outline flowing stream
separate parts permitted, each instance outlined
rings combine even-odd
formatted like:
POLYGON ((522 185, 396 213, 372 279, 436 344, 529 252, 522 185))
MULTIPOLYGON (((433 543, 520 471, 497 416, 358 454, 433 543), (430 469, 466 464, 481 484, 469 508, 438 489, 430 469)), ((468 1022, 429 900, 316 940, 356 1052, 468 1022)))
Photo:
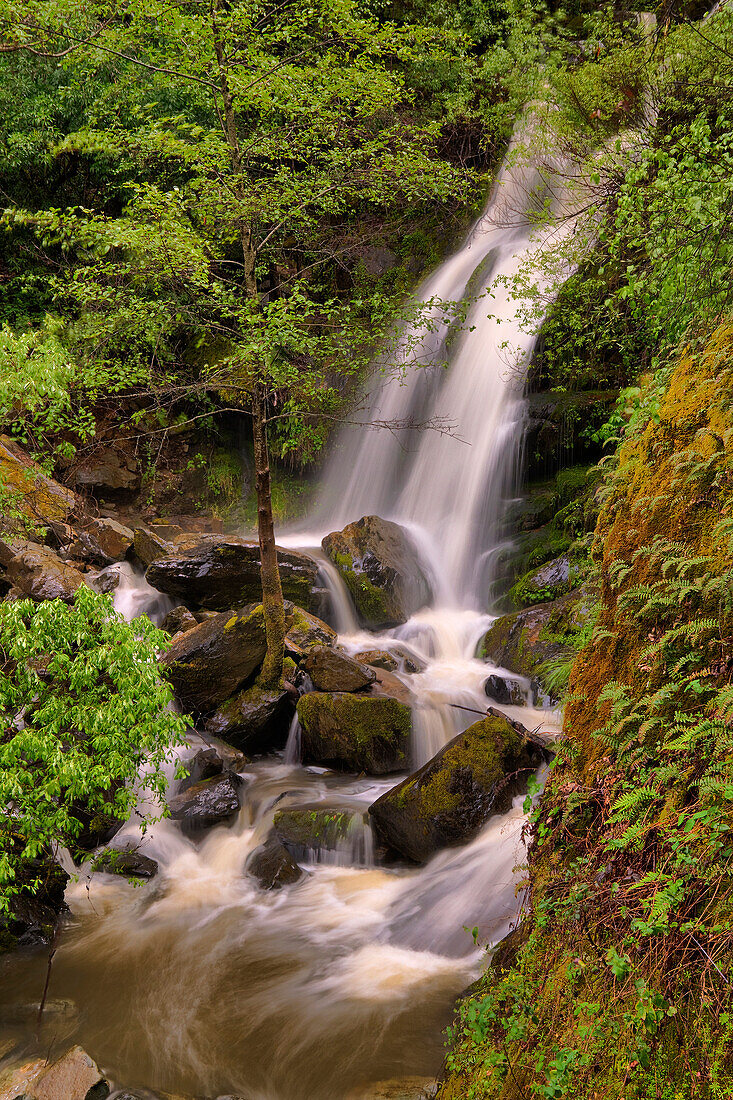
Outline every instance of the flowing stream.
MULTIPOLYGON (((159 862, 159 876, 141 888, 108 874, 81 875, 66 891, 72 916, 54 960, 43 1040, 48 1047, 74 1037, 120 1085, 195 1096, 231 1093, 255 1100, 346 1100, 374 1080, 438 1073, 443 1057, 443 1034, 457 995, 479 974, 484 953, 477 945, 497 943, 520 913, 515 867, 523 861, 521 797, 506 815, 492 817, 473 842, 437 853, 424 867, 376 866, 366 812, 371 803, 403 777, 357 778, 299 764, 296 724, 284 754, 256 760, 246 767, 240 817, 192 842, 172 821, 160 821, 141 840, 142 851, 159 862), (315 855, 298 884, 265 893, 243 872, 247 857, 267 836, 276 807, 317 805, 352 810, 357 825, 338 849, 315 855)), ((456 422, 453 435, 404 429, 377 433, 348 429, 336 445, 309 532, 296 532, 279 541, 319 553, 321 535, 372 512, 408 525, 421 552, 436 598, 402 627, 377 635, 360 630, 335 569, 322 562, 340 642, 347 650, 392 649, 402 662, 411 657, 420 671, 400 673, 415 697, 411 765, 420 766, 487 709, 484 683, 493 668, 475 657, 477 644, 493 618, 485 612, 507 497, 513 484, 521 445, 522 371, 533 342, 522 330, 509 288, 496 277, 510 277, 538 244, 530 213, 547 200, 558 203, 546 176, 536 168, 515 166, 510 158, 501 171, 486 210, 457 253, 440 266, 418 293, 418 298, 467 299, 467 323, 455 332, 437 307, 431 326, 404 334, 405 359, 418 352, 421 366, 399 378, 378 375, 369 417, 399 423, 444 415, 456 422)), ((13 956, 0 969, 0 1025, 10 1033, 27 1025, 27 1004, 38 1001, 45 977, 46 955, 13 956)), ((145 610, 158 620, 171 605, 125 565, 115 602, 128 618, 145 610)), ((557 729, 558 715, 534 708, 530 683, 523 682, 524 704, 502 709, 528 726, 557 729)), ((139 835, 133 821, 117 835, 116 846, 139 835)), ((185 756, 201 745, 194 733, 185 756)))

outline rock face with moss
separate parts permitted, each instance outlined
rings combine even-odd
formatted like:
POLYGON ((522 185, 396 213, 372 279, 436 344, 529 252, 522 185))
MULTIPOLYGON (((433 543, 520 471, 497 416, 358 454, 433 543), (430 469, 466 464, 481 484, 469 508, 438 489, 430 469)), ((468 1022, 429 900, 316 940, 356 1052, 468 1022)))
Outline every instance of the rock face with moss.
POLYGON ((224 702, 206 722, 205 727, 206 732, 221 737, 239 749, 250 751, 280 749, 285 741, 295 706, 294 694, 283 688, 265 688, 253 683, 224 702))
POLYGON ((210 711, 222 704, 253 676, 262 663, 266 649, 265 627, 262 607, 259 605, 249 612, 223 612, 189 630, 176 638, 161 659, 162 670, 172 684, 177 698, 185 709, 200 713, 210 711))
POLYGON ((463 843, 475 834, 493 813, 504 811, 518 787, 548 756, 546 746, 521 727, 496 711, 490 710, 486 717, 452 740, 429 762, 375 802, 369 809, 379 841, 412 860, 423 863, 440 848, 463 843))
POLYGON ((325 537, 322 543, 323 548, 340 573, 348 588, 361 622, 369 629, 383 629, 404 623, 411 615, 430 602, 431 589, 422 569, 417 550, 407 532, 399 525, 376 516, 367 516, 325 537))
POLYGON ((330 692, 313 692, 302 696, 298 702, 297 710, 302 729, 301 741, 304 759, 317 763, 332 765, 353 771, 379 775, 406 769, 412 714, 408 705, 388 696, 330 692))
MULTIPOLYGON (((148 567, 145 578, 151 586, 169 595, 205 609, 219 611, 258 602, 262 599, 259 548, 258 543, 233 536, 227 537, 212 535, 185 544, 163 557, 158 557, 148 567)), ((318 570, 317 563, 307 555, 296 551, 277 549, 284 598, 306 609, 310 607, 318 570)))

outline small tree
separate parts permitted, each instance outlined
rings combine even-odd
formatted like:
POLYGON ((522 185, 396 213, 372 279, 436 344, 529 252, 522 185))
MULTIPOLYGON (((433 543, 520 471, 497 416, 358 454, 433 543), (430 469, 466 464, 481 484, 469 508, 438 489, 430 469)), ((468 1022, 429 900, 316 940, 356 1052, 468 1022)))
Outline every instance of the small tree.
POLYGON ((100 110, 105 125, 73 135, 55 154, 105 157, 110 163, 136 162, 137 178, 120 186, 121 214, 97 210, 12 211, 12 224, 30 229, 43 248, 57 250, 62 271, 56 278, 57 300, 77 311, 71 337, 99 362, 129 348, 132 360, 180 340, 203 348, 205 387, 222 389, 252 417, 267 654, 261 679, 274 683, 282 677, 284 614, 273 527, 267 426, 275 416, 282 448, 313 452, 325 438, 320 416, 332 414, 345 379, 359 370, 382 332, 391 303, 379 295, 343 302, 320 274, 349 237, 348 217, 355 211, 367 221, 371 212, 465 195, 467 175, 435 156, 436 125, 421 121, 404 75, 410 63, 452 56, 433 31, 385 22, 364 14, 354 0, 298 0, 272 6, 257 0, 190 0, 173 6, 161 0, 77 4, 69 0, 2 0, 0 14, 5 52, 48 56, 83 73, 102 64, 116 66, 120 88, 100 110))
POLYGON ((128 625, 113 609, 109 597, 97 595, 83 585, 71 606, 58 601, 0 603, 0 913, 5 912, 19 889, 29 885, 22 869, 65 846, 73 850, 90 819, 125 820, 136 806, 135 782, 144 767, 146 786, 163 808, 163 795, 167 785, 163 768, 174 747, 182 742, 187 723, 169 709, 173 691, 158 673, 157 651, 168 639, 144 616, 128 625))

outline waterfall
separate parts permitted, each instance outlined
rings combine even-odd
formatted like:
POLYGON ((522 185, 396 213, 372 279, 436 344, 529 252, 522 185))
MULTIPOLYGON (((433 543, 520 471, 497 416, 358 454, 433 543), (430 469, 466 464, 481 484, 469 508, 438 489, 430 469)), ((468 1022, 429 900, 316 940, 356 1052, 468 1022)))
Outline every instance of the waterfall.
POLYGON ((324 529, 333 530, 366 514, 377 514, 408 526, 440 574, 439 606, 486 607, 507 498, 515 486, 521 439, 524 375, 537 336, 521 327, 526 303, 516 296, 512 281, 526 261, 547 244, 566 236, 572 228, 571 193, 560 164, 549 165, 525 153, 536 138, 537 123, 531 118, 518 127, 486 207, 459 250, 447 260, 420 286, 415 299, 429 304, 418 324, 406 324, 393 352, 377 371, 364 422, 392 424, 389 431, 347 426, 336 443, 325 471, 316 520, 324 529), (455 302, 466 311, 465 323, 455 324, 439 302, 455 302), (455 425, 451 433, 423 427, 431 421, 455 425), (555 216, 549 225, 541 213, 549 208, 555 216))

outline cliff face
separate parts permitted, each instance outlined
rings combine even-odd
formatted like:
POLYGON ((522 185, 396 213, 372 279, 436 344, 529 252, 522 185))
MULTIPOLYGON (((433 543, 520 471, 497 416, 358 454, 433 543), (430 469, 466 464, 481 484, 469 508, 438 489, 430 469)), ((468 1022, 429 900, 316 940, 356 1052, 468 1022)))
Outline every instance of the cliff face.
POLYGON ((532 905, 521 931, 495 955, 492 967, 460 1007, 441 1097, 525 1098, 676 1100, 730 1096, 733 1091, 733 1056, 730 965, 733 960, 733 849, 729 839, 733 785, 733 324, 725 323, 683 349, 664 377, 641 388, 638 408, 602 487, 592 555, 597 573, 599 605, 593 636, 573 665, 565 724, 565 743, 535 816, 530 866, 532 905))

